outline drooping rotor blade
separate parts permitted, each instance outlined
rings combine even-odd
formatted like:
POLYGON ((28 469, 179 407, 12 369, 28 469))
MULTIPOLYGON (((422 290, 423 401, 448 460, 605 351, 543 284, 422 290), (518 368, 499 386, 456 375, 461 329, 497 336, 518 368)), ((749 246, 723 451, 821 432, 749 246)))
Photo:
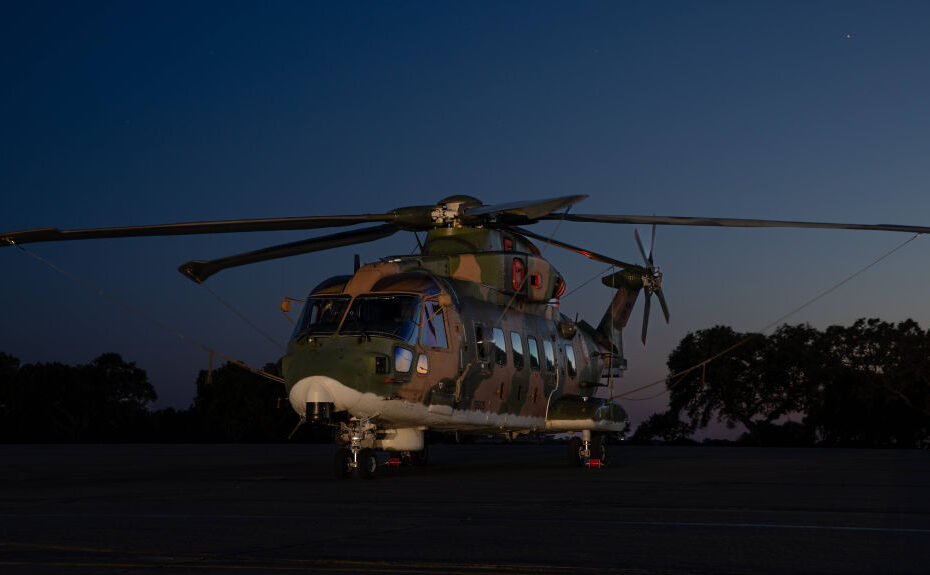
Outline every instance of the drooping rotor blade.
POLYGON ((555 211, 568 207, 587 198, 587 195, 572 195, 542 200, 534 200, 495 205, 488 205, 465 208, 463 218, 463 223, 474 223, 494 216, 501 223, 507 225, 523 224, 532 222, 550 214, 555 211))
POLYGON ((642 266, 625 262, 563 242, 532 232, 523 228, 515 227, 507 227, 506 230, 516 234, 535 239, 585 256, 593 260, 614 265, 620 268, 626 268, 643 272, 647 272, 646 268, 642 266))
POLYGON ((560 214, 539 217, 540 220, 562 220, 580 222, 623 224, 651 224, 685 226, 795 228, 841 229, 902 232, 924 234, 930 232, 930 227, 924 226, 889 224, 865 224, 795 221, 755 219, 713 218, 658 216, 579 214, 560 214))
POLYGON ((377 240, 391 235, 399 231, 398 227, 392 224, 385 224, 377 226, 323 236, 279 245, 209 261, 203 261, 197 260, 185 263, 178 268, 180 272, 197 283, 201 283, 214 274, 224 269, 263 261, 291 256, 377 240))
POLYGON ((297 230, 350 226, 362 223, 385 221, 392 222, 403 220, 403 216, 395 213, 337 216, 319 216, 195 222, 69 230, 62 230, 55 228, 47 228, 5 233, 0 233, 0 240, 10 240, 3 244, 14 243, 18 244, 39 242, 107 238, 157 236, 268 231, 297 230))

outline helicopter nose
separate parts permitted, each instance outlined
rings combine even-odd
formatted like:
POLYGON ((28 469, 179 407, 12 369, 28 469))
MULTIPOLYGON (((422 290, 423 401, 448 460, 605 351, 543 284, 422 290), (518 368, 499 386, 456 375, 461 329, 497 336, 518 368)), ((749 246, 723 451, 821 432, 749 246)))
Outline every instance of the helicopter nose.
POLYGON ((351 390, 335 379, 325 376, 318 375, 301 379, 294 385, 289 394, 289 400, 294 411, 309 421, 325 421, 329 419, 334 411, 343 411, 348 409, 358 401, 358 392, 351 390))

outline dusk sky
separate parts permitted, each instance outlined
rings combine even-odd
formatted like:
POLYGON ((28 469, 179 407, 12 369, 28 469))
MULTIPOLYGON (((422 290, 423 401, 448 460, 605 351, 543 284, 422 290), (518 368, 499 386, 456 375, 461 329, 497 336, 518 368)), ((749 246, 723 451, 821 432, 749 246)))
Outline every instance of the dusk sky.
MULTIPOLYGON (((581 213, 732 217, 930 225, 930 5, 926 2, 53 2, 6 4, 0 23, 2 146, 0 150, 0 232, 46 227, 66 229, 221 219, 376 213, 465 193, 490 204, 574 194, 591 195, 572 210, 581 213)), ((354 253, 367 261, 416 249, 414 235, 405 232, 378 242, 226 270, 205 284, 260 329, 260 333, 175 269, 190 259, 211 259, 315 235, 313 231, 29 244, 24 247, 188 338, 256 366, 278 359, 292 329, 278 308, 282 296, 300 298, 325 277, 351 272, 354 253)), ((642 299, 625 334, 629 370, 618 391, 660 379, 668 354, 686 333, 724 323, 742 331, 756 331, 906 241, 907 233, 659 227, 656 250, 672 318, 666 327, 655 305, 646 348, 639 343, 642 299)), ((84 363, 113 350, 148 372, 164 406, 188 407, 207 354, 12 247, 0 248, 0 350, 28 362, 84 363)), ((787 321, 821 328, 871 316, 894 322, 912 318, 930 328, 930 238, 922 237, 787 321)), ((610 290, 596 280, 572 292, 606 267, 551 246, 543 252, 569 280, 561 311, 596 324, 611 298, 610 290)), ((532 230, 624 260, 639 261, 631 225, 542 223, 532 230)), ((636 423, 665 406, 663 397, 647 402, 624 402, 636 423)))

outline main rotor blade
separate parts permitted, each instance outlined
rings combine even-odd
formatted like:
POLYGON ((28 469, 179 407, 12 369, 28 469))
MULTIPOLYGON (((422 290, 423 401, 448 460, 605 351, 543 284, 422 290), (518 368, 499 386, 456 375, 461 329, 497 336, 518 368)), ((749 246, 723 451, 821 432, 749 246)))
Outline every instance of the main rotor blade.
POLYGON ((881 231, 903 232, 925 234, 930 232, 930 227, 926 226, 887 224, 863 224, 772 220, 758 219, 710 218, 660 216, 613 215, 585 214, 560 214, 539 217, 540 220, 563 220, 579 222, 609 223, 616 224, 654 224, 661 225, 694 226, 745 227, 839 229, 881 231))
POLYGON ((614 265, 620 268, 625 268, 642 272, 647 274, 648 270, 642 266, 625 262, 556 240, 530 231, 523 228, 515 227, 508 227, 504 229, 513 233, 538 240, 585 256, 593 260, 614 265))
POLYGON ((470 222, 490 216, 496 216, 506 224, 525 224, 539 219, 557 210, 568 207, 587 198, 587 195, 573 195, 541 200, 535 200, 516 202, 505 204, 479 206, 465 209, 463 218, 464 222, 470 222))
POLYGON ((209 261, 203 261, 197 260, 185 263, 178 268, 180 272, 197 283, 201 283, 214 274, 224 269, 263 261, 291 256, 377 240, 391 235, 399 231, 398 227, 392 224, 383 225, 345 232, 279 245, 209 261))
POLYGON ((0 240, 6 240, 5 244, 13 243, 17 244, 52 241, 96 239, 103 238, 158 236, 290 230, 298 230, 349 226, 363 223, 384 221, 391 222, 403 220, 405 214, 399 213, 410 208, 406 208, 386 214, 372 214, 337 216, 320 216, 210 221, 166 224, 67 230, 52 228, 37 229, 5 233, 0 233, 0 240))

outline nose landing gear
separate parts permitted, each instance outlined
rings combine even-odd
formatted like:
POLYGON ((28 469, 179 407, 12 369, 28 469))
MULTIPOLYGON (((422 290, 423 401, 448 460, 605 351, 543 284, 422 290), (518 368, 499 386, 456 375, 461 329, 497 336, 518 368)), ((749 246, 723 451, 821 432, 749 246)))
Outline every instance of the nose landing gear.
POLYGON ((423 430, 409 429, 380 429, 373 421, 377 416, 369 417, 353 417, 348 421, 341 421, 336 436, 336 442, 344 446, 335 451, 333 467, 335 479, 348 479, 355 471, 361 479, 372 479, 381 466, 398 467, 402 465, 423 466, 427 464, 428 456, 428 449, 424 441, 423 430), (382 455, 383 450, 390 454, 386 460, 382 455))
POLYGON ((354 418, 347 424, 340 421, 340 431, 337 435, 345 441, 347 439, 348 447, 342 447, 337 450, 334 457, 334 474, 337 479, 346 479, 350 477, 353 471, 357 471, 359 476, 364 479, 372 479, 378 467, 377 452, 372 447, 375 443, 375 429, 370 417, 354 418))

